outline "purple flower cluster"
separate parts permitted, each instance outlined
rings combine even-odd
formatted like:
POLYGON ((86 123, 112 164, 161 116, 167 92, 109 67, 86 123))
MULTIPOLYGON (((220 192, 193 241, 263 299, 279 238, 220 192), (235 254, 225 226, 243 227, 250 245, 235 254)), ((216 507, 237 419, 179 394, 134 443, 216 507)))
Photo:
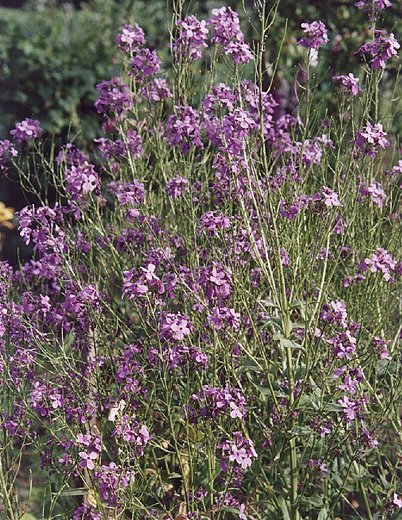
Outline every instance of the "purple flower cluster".
POLYGON ((112 462, 107 465, 102 465, 94 474, 98 485, 101 498, 110 506, 115 506, 123 500, 124 491, 134 480, 134 473, 119 466, 112 462))
POLYGON ((386 132, 384 132, 382 124, 380 123, 373 125, 369 122, 367 122, 363 130, 359 130, 356 132, 355 145, 361 150, 368 156, 372 158, 376 157, 380 149, 386 149, 390 144, 386 137, 386 132))
POLYGON ((360 266, 360 272, 370 271, 372 273, 378 272, 382 274, 385 281, 388 282, 392 282, 393 280, 392 273, 396 271, 397 267, 397 262, 393 258, 386 250, 382 248, 378 248, 370 257, 365 259, 360 266))
MULTIPOLYGON (((383 404, 387 404, 387 422, 393 415, 389 385, 398 353, 395 294, 402 265, 386 250, 395 251, 398 189, 402 160, 391 169, 373 160, 392 143, 376 118, 356 127, 358 115, 375 113, 367 106, 356 114, 349 99, 362 91, 353 73, 332 78, 348 93, 341 98, 342 126, 337 126, 336 117, 309 120, 296 96, 283 105, 275 88, 265 92, 253 81, 240 79, 241 69, 230 67, 236 80, 219 84, 192 92, 178 82, 172 96, 155 51, 145 48, 145 35, 138 25, 124 25, 116 39, 130 84, 116 78, 98 85, 97 111, 104 116, 105 135, 95 140, 99 157, 93 165, 89 156, 70 143, 60 148, 53 179, 58 202, 51 206, 36 202, 18 212, 20 237, 33 248, 33 257, 14 271, 6 263, 0 264, 0 392, 7 391, 6 409, 0 412, 1 431, 9 446, 41 450, 41 464, 63 487, 90 487, 97 506, 86 503, 66 513, 73 519, 128 515, 161 520, 171 516, 196 519, 231 516, 279 517, 284 511, 266 490, 274 480, 286 492, 291 474, 299 478, 293 506, 303 517, 316 515, 314 498, 338 500, 321 482, 331 471, 353 488, 347 465, 334 467, 333 458, 361 461, 373 483, 377 477, 368 454, 376 448, 383 456, 384 440, 376 431, 383 418, 383 404)), ((238 64, 252 57, 235 12, 226 7, 214 10, 206 22, 192 16, 179 20, 173 44, 174 65, 181 74, 209 65, 208 59, 196 66, 191 61, 200 59, 209 41, 238 64)), ((300 44, 314 51, 329 41, 323 22, 307 24, 300 44)), ((11 141, 1 141, 0 165, 18 155, 11 141)), ((384 41, 374 55, 388 52, 384 41)), ((29 183, 29 168, 21 169, 29 183)), ((385 497, 390 508, 391 487, 385 497)))
POLYGON ((348 90, 351 96, 355 96, 362 92, 362 89, 359 87, 358 82, 359 84, 359 79, 355 77, 352 73, 347 74, 349 75, 338 75, 333 77, 333 80, 337 81, 348 90))
POLYGON ((166 122, 166 136, 172 146, 180 145, 181 149, 183 153, 190 151, 193 147, 198 148, 203 148, 203 143, 201 137, 200 116, 199 112, 190 106, 175 106, 175 113, 168 118, 166 122))
POLYGON ((17 143, 21 143, 27 141, 32 140, 40 136, 43 130, 40 126, 40 121, 33 119, 27 118, 22 121, 15 124, 15 129, 11 130, 10 133, 17 143))
POLYGON ((220 417, 230 417, 234 419, 238 418, 243 421, 246 415, 246 402, 244 396, 238 388, 231 388, 227 387, 223 388, 211 387, 204 385, 203 389, 191 396, 192 402, 188 410, 188 414, 192 422, 197 422, 201 419, 207 419, 216 420, 220 417))
POLYGON ((85 162, 78 166, 72 166, 65 171, 66 190, 70 194, 72 201, 81 200, 88 194, 94 192, 100 189, 100 181, 99 176, 95 169, 94 165, 85 162))
POLYGON ((173 199, 177 199, 183 195, 189 188, 189 180, 186 178, 181 176, 177 176, 167 183, 166 190, 169 196, 173 199))
POLYGON ((120 78, 116 77, 109 81, 104 81, 96 85, 96 88, 99 93, 99 97, 95 103, 95 107, 98 113, 114 119, 114 117, 122 114, 132 107, 132 96, 128 85, 122 82, 120 78))
POLYGON ((245 438, 241 432, 235 432, 231 435, 233 440, 224 440, 218 445, 218 449, 222 449, 221 467, 222 471, 228 471, 230 463, 242 469, 246 469, 251 466, 253 458, 258 458, 251 439, 245 438))
POLYGON ((204 20, 200 21, 194 15, 186 17, 184 20, 180 20, 177 22, 178 34, 173 43, 172 49, 174 54, 177 56, 187 57, 191 60, 196 60, 201 59, 202 56, 201 49, 208 47, 206 42, 208 33, 207 23, 204 20))
POLYGON ((142 46, 146 44, 145 35, 143 29, 136 24, 133 25, 127 24, 122 26, 121 32, 116 35, 115 41, 119 49, 124 52, 130 54, 137 48, 142 46))
POLYGON ((355 4, 356 7, 364 9, 368 9, 373 7, 373 5, 375 9, 382 10, 392 6, 392 4, 391 0, 357 0, 355 4))
POLYGON ((384 31, 380 30, 376 30, 374 34, 375 38, 373 42, 367 43, 361 46, 358 52, 361 54, 367 54, 371 56, 370 65, 373 70, 381 69, 385 69, 387 61, 393 57, 398 55, 398 51, 400 46, 393 33, 388 34, 384 31))
POLYGON ((6 170, 5 169, 7 164, 10 158, 15 157, 19 154, 18 153, 17 151, 9 140, 3 140, 1 141, 0 142, 0 171, 6 170))
POLYGON ((317 49, 322 46, 326 44, 329 40, 326 27, 324 23, 320 21, 314 21, 310 23, 302 23, 301 26, 304 31, 305 36, 301 38, 298 42, 300 46, 311 49, 317 49))
POLYGON ((130 73, 138 82, 149 76, 151 76, 156 73, 160 70, 160 60, 155 50, 151 50, 147 48, 143 47, 138 49, 134 52, 132 56, 130 73))
POLYGON ((151 437, 146 426, 140 423, 132 417, 123 414, 112 434, 115 438, 120 438, 129 443, 135 447, 135 454, 137 458, 144 454, 144 449, 151 437))

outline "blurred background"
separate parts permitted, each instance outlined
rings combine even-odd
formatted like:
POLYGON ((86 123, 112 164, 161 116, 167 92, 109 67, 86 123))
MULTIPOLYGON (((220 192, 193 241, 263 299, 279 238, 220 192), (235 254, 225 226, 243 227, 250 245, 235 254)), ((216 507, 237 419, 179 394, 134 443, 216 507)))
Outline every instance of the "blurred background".
MULTIPOLYGON (((75 144, 90 152, 93 148, 93 139, 102 134, 99 118, 93 106, 96 96, 95 84, 120 72, 113 38, 122 24, 136 22, 144 28, 149 47, 157 49, 167 72, 169 72, 169 27, 171 20, 172 0, 0 0, 0 140, 10 138, 9 132, 17 122, 27 117, 38 119, 49 137, 59 143, 74 140, 75 144)), ((303 21, 322 20, 328 27, 331 34, 327 52, 321 52, 322 66, 329 71, 324 82, 319 83, 319 100, 327 109, 329 114, 337 109, 336 101, 330 92, 332 74, 353 72, 357 76, 361 71, 361 58, 353 53, 370 37, 369 29, 372 24, 366 13, 354 6, 355 0, 281 0, 274 28, 269 38, 266 62, 272 62, 277 56, 283 39, 282 57, 273 84, 274 95, 280 100, 282 109, 286 110, 291 102, 295 76, 302 60, 302 49, 295 44, 301 32, 300 25, 303 21)), ((0 179, 0 230, 3 235, 2 256, 15 264, 17 260, 16 249, 17 232, 13 228, 12 210, 17 211, 30 200, 19 188, 17 176, 10 171, 9 179, 0 179)), ((230 6, 241 15, 243 29, 250 43, 258 37, 251 24, 258 26, 258 16, 255 4, 258 0, 200 0, 184 2, 184 11, 206 19, 213 7, 230 6)), ((395 33, 397 39, 402 40, 402 0, 393 0, 392 8, 383 11, 377 25, 395 33)), ((388 67, 383 83, 383 99, 399 93, 387 92, 387 83, 399 74, 399 62, 388 67)), ((393 115, 394 125, 402 126, 402 118, 393 115)), ((401 128, 395 127, 387 131, 399 132, 401 128)))

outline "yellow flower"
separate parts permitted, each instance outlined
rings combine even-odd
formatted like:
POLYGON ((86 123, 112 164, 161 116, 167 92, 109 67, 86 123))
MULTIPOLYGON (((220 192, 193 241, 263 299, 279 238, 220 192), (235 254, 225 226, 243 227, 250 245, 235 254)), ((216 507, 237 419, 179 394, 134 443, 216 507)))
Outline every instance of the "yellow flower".
POLYGON ((3 202, 0 202, 0 227, 7 227, 12 229, 13 225, 10 221, 13 219, 14 215, 14 209, 6 206, 3 202))

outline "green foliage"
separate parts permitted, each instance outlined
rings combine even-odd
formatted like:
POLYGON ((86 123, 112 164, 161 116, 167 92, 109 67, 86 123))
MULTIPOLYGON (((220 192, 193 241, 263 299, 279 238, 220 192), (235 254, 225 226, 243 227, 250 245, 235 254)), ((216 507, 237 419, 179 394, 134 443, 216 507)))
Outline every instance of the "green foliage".
POLYGON ((96 97, 95 84, 116 74, 119 68, 114 62, 115 51, 114 37, 120 24, 137 19, 141 12, 141 21, 151 40, 158 44, 156 33, 163 22, 164 15, 163 2, 142 2, 103 0, 95 0, 78 10, 68 4, 63 7, 38 6, 23 10, 0 8, 0 104, 2 108, 0 115, 0 137, 5 138, 15 122, 26 117, 38 118, 47 132, 62 136, 80 134, 79 141, 86 142, 100 133, 100 124, 93 106, 96 97), (142 22, 149 19, 149 24, 142 22))

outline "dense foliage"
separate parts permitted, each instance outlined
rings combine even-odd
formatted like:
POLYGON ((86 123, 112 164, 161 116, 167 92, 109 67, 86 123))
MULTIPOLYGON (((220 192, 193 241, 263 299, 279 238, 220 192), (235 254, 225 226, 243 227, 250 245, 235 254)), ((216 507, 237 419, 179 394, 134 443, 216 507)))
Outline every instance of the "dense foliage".
POLYGON ((402 102, 395 91, 387 95, 400 45, 382 15, 393 6, 389 0, 359 1, 342 8, 366 21, 366 30, 353 52, 360 68, 328 69, 336 38, 323 20, 305 19, 299 27, 286 29, 279 5, 253 2, 252 40, 245 37, 238 14, 229 7, 215 8, 202 18, 187 12, 186 2, 174 2, 169 58, 164 66, 158 51, 147 44, 145 31, 135 22, 122 25, 114 41, 121 73, 98 82, 94 107, 101 120, 104 134, 95 138, 93 157, 73 143, 53 146, 34 114, 19 121, 0 145, 0 168, 5 176, 14 167, 26 192, 32 193, 41 204, 28 205, 19 212, 20 233, 26 244, 33 244, 34 257, 15 270, 3 261, 0 274, 1 307, 0 318, 0 493, 5 517, 15 520, 31 509, 30 498, 21 494, 22 475, 41 489, 41 518, 100 519, 258 519, 313 520, 402 518, 401 455, 401 323, 400 196, 402 165, 394 120, 402 102), (284 47, 289 37, 297 51, 292 58, 297 63, 290 94, 282 103, 271 91, 289 56, 284 47), (267 59, 271 38, 278 54, 267 59))

